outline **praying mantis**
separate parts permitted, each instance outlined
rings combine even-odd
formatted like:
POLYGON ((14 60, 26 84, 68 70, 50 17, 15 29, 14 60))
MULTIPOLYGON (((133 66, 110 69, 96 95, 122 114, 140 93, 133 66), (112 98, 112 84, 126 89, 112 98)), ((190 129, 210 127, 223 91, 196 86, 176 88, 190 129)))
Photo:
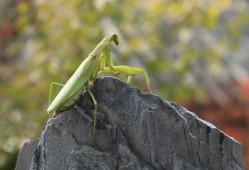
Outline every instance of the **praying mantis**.
POLYGON ((108 46, 110 42, 114 42, 118 46, 119 42, 118 35, 114 33, 110 35, 105 37, 95 48, 81 64, 67 82, 63 85, 55 82, 51 83, 50 87, 49 102, 50 103, 52 91, 54 85, 62 86, 63 87, 48 107, 47 112, 57 114, 73 106, 85 89, 88 92, 91 98, 94 105, 94 112, 93 119, 94 121, 93 134, 95 137, 96 124, 97 102, 93 94, 90 89, 89 84, 90 82, 95 80, 97 76, 103 75, 105 73, 117 75, 118 74, 123 74, 127 76, 127 83, 129 84, 133 75, 140 74, 144 74, 146 81, 148 90, 151 94, 150 81, 149 77, 147 72, 140 68, 123 65, 115 66, 113 63, 109 47, 108 46))

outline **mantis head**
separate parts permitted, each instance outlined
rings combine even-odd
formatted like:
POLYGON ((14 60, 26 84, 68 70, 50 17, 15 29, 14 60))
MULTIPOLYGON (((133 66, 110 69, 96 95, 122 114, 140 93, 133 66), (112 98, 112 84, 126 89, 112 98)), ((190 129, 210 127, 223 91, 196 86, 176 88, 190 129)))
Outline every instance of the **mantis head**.
POLYGON ((114 43, 118 46, 119 42, 118 37, 118 35, 114 33, 112 33, 111 36, 111 40, 115 42, 114 43))

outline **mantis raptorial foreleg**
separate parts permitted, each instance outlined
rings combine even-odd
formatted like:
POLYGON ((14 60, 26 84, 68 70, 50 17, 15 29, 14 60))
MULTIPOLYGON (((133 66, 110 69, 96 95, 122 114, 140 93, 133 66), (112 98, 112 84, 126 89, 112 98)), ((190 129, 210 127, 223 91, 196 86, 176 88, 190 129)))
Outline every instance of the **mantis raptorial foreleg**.
POLYGON ((143 74, 145 77, 147 85, 147 87, 151 94, 150 84, 150 80, 148 75, 147 72, 140 68, 134 67, 132 67, 124 65, 115 66, 113 63, 111 55, 109 48, 105 48, 103 51, 103 58, 100 63, 101 64, 103 65, 103 71, 100 71, 99 74, 106 73, 117 75, 118 74, 123 74, 128 76, 127 83, 130 83, 132 76, 133 75, 139 74, 143 74), (105 67, 105 62, 107 63, 108 67, 105 67))

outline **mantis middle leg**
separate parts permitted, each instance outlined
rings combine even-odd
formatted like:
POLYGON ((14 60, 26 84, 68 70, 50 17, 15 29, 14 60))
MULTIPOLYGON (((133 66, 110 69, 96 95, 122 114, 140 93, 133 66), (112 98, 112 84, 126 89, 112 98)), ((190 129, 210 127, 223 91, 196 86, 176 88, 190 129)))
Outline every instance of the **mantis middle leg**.
POLYGON ((113 72, 117 74, 121 74, 128 75, 127 83, 129 83, 131 81, 132 75, 141 74, 143 74, 145 77, 147 85, 147 87, 150 93, 151 93, 150 82, 149 76, 148 76, 147 72, 140 68, 127 66, 125 65, 120 65, 118 66, 113 66, 115 67, 111 69, 108 67, 106 67, 105 72, 109 73, 113 73, 113 72))

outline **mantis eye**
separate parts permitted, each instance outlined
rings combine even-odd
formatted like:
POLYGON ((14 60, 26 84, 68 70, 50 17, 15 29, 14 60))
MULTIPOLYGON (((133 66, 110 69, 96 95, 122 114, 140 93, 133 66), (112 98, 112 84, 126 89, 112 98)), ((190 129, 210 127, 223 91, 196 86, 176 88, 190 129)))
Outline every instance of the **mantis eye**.
POLYGON ((113 40, 116 45, 118 45, 119 44, 118 35, 114 33, 111 34, 111 39, 113 40))

